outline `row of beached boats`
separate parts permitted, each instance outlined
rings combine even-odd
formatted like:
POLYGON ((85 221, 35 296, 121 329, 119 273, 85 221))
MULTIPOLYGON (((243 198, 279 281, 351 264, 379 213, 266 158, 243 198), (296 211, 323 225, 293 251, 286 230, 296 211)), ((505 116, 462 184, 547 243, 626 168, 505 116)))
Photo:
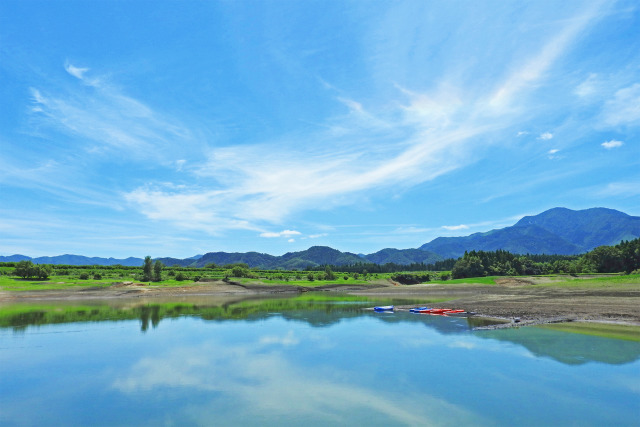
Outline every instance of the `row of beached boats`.
MULTIPOLYGON (((463 310, 459 309, 438 308, 419 307, 408 309, 409 312, 423 314, 440 315, 444 316, 461 317, 467 317, 476 313, 463 310)), ((378 306, 374 307, 374 311, 379 312, 393 312, 395 309, 393 305, 388 306, 378 306)))

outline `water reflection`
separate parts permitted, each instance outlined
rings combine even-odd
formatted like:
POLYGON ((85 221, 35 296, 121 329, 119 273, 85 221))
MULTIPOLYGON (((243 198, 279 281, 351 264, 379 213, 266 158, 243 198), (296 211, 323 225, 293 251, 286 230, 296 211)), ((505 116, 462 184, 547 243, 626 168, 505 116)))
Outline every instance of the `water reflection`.
POLYGON ((640 397, 639 346, 636 341, 624 346, 613 345, 617 340, 585 336, 584 348, 574 341, 573 334, 529 328, 515 330, 473 331, 473 320, 405 313, 379 314, 362 308, 389 302, 350 297, 334 303, 325 296, 306 295, 301 298, 253 300, 121 301, 104 305, 74 303, 46 306, 7 306, 0 308, 0 399, 0 425, 301 425, 365 424, 384 425, 537 425, 570 424, 583 425, 624 424, 633 419, 640 397), (583 361, 598 362, 577 364, 567 349, 574 346, 583 361), (623 359, 607 359, 608 348, 625 355, 623 359))
MULTIPOLYGON (((99 302, 69 302, 47 305, 36 305, 28 304, 0 306, 0 329, 9 328, 16 333, 23 333, 28 328, 51 324, 86 322, 111 322, 138 319, 141 333, 157 328, 163 320, 184 317, 193 317, 212 322, 244 321, 261 322, 275 316, 291 322, 300 322, 314 328, 324 328, 352 319, 365 316, 380 322, 391 324, 411 323, 420 324, 443 335, 451 335, 467 333, 479 326, 485 326, 493 320, 479 317, 459 318, 414 314, 405 312, 387 313, 377 313, 365 309, 377 304, 382 305, 425 304, 431 301, 419 300, 372 300, 357 296, 316 294, 310 293, 294 297, 228 298, 186 298, 181 301, 142 301, 138 300, 99 302)), ((527 328, 526 334, 519 329, 481 331, 473 332, 478 338, 499 340, 522 346, 537 357, 547 357, 562 363, 573 365, 595 362, 614 364, 629 363, 640 359, 640 342, 589 337, 585 335, 561 333, 551 330, 535 328, 527 328)))
POLYGON ((226 339, 212 338, 199 345, 168 350, 161 355, 140 360, 112 383, 113 388, 130 396, 146 393, 178 393, 187 390, 208 396, 208 401, 200 405, 189 405, 189 417, 198 420, 198 424, 211 424, 213 420, 222 425, 231 425, 237 421, 239 407, 248 423, 275 425, 287 425, 312 420, 311 424, 333 424, 351 420, 359 423, 417 425, 429 424, 442 425, 453 423, 475 426, 482 417, 444 399, 416 390, 399 399, 397 388, 389 385, 381 387, 370 384, 375 376, 367 372, 368 381, 363 381, 361 368, 345 366, 334 358, 339 347, 325 347, 319 350, 314 344, 316 337, 298 337, 299 331, 290 330, 284 332, 285 325, 277 321, 271 324, 281 335, 263 335, 250 342, 235 344, 226 339), (295 352, 308 353, 311 347, 331 362, 315 357, 298 358, 291 355, 295 352), (237 409, 231 413, 220 409, 228 405, 237 409))
MULTIPOLYGON (((362 309, 371 306, 375 302, 366 298, 347 295, 327 295, 323 293, 310 293, 299 296, 286 298, 279 297, 239 298, 199 297, 165 301, 155 299, 151 301, 138 300, 98 301, 82 301, 54 303, 48 305, 38 304, 21 304, 0 306, 0 328, 11 328, 17 332, 31 326, 64 323, 114 321, 139 319, 142 332, 158 327, 162 319, 168 319, 184 316, 191 316, 213 321, 228 320, 261 320, 269 317, 273 313, 278 313, 292 320, 306 321, 313 326, 322 327, 328 326, 348 317, 355 317, 363 314, 362 309)), ((384 301, 392 304, 430 303, 434 300, 389 299, 384 301)))

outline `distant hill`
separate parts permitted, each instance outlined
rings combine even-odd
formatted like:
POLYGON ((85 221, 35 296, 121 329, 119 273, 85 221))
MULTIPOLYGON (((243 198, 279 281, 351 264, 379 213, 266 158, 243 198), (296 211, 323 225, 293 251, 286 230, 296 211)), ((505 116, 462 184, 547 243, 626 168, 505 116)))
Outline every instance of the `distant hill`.
MULTIPOLYGON (((174 266, 187 267, 191 267, 196 265, 197 258, 190 258, 180 259, 168 257, 164 257, 160 258, 157 258, 153 260, 162 262, 166 266, 174 266)), ((141 265, 143 264, 138 264, 141 265)))
MULTIPOLYGON (((365 262, 380 264, 393 263, 403 265, 418 263, 431 264, 444 259, 461 257, 465 251, 476 250, 493 251, 501 249, 518 254, 552 254, 569 255, 585 253, 601 245, 614 245, 623 240, 630 240, 640 237, 640 217, 628 215, 615 209, 595 208, 575 211, 567 208, 553 208, 537 215, 524 217, 513 226, 459 237, 439 237, 415 249, 401 249, 387 248, 367 255, 344 252, 325 246, 315 246, 303 251, 291 252, 278 256, 255 252, 234 253, 212 252, 184 259, 170 258, 157 258, 166 265, 203 267, 210 263, 218 265, 241 263, 264 269, 303 269, 307 267, 329 264, 337 266, 365 262)), ((40 264, 89 265, 105 265, 142 266, 143 258, 118 259, 67 255, 33 258, 17 254, 9 256, 0 256, 0 262, 15 262, 27 259, 40 264)))
POLYGON ((364 259, 370 262, 378 264, 395 263, 395 264, 406 265, 416 263, 432 264, 445 258, 433 252, 419 249, 402 249, 386 248, 375 253, 363 256, 364 259))
POLYGON ((519 254, 557 254, 568 255, 584 253, 602 245, 614 245, 623 240, 629 240, 640 237, 640 217, 631 216, 615 210, 603 208, 595 208, 576 211, 564 208, 554 208, 537 215, 524 217, 513 226, 460 237, 440 237, 423 245, 419 249, 436 253, 445 258, 456 258, 462 256, 465 251, 472 250, 494 251, 500 249, 519 254))
POLYGON ((16 262, 24 260, 30 260, 36 264, 70 265, 98 265, 105 266, 112 265, 135 266, 141 266, 144 259, 131 257, 124 259, 93 257, 66 254, 49 257, 39 257, 33 258, 21 255, 4 256, 0 256, 0 262, 16 262))
POLYGON ((281 256, 275 256, 267 254, 255 252, 238 253, 216 252, 208 253, 202 256, 196 263, 199 268, 209 263, 213 263, 220 265, 239 263, 245 263, 251 267, 258 267, 264 269, 303 269, 309 266, 315 266, 327 264, 336 265, 340 265, 351 264, 364 261, 357 255, 346 252, 342 252, 332 248, 323 246, 314 246, 304 251, 292 252, 287 253, 281 256))
POLYGON ((17 262, 25 260, 31 260, 31 258, 30 257, 18 254, 13 254, 15 255, 7 256, 0 256, 0 262, 17 262))
POLYGON ((217 265, 221 265, 239 263, 245 263, 251 267, 266 266, 271 265, 277 257, 272 255, 255 252, 238 253, 216 252, 205 253, 200 259, 196 261, 196 267, 203 267, 209 263, 213 263, 217 265))

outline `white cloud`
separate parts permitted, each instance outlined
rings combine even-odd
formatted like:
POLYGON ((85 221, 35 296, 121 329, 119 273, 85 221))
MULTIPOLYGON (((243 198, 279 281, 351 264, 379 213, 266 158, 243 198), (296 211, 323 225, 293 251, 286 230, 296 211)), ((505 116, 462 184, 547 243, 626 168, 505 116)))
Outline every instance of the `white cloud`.
POLYGON ((409 226, 405 227, 401 227, 397 228, 392 231, 392 234, 419 234, 434 231, 434 228, 417 227, 413 226, 409 226))
POLYGON ((552 149, 547 152, 549 160, 560 159, 563 157, 561 156, 555 155, 561 150, 557 149, 552 149))
POLYGON ((611 149, 620 147, 624 144, 622 141, 616 140, 612 140, 604 142, 600 145, 606 149, 611 149))
POLYGON ((227 205, 227 201, 231 200, 227 192, 214 190, 210 191, 194 192, 176 189, 164 189, 149 187, 142 187, 123 195, 125 200, 134 206, 150 219, 170 222, 182 228, 204 231, 211 234, 217 234, 224 230, 231 229, 241 229, 259 231, 257 227, 242 219, 238 218, 228 209, 221 209, 220 205, 227 205))
MULTIPOLYGON (((122 93, 119 89, 97 79, 89 81, 84 76, 88 69, 67 64, 64 69, 90 87, 83 90, 73 90, 65 93, 55 93, 38 88, 31 88, 31 92, 33 105, 31 109, 32 118, 38 122, 38 127, 54 129, 77 138, 73 140, 86 152, 94 154, 116 154, 121 157, 125 152, 127 157, 141 158, 158 160, 164 156, 169 157, 166 152, 183 149, 189 139, 189 131, 157 113, 143 103, 122 93)), ((74 155, 78 147, 69 147, 74 149, 74 155)), ((175 157, 169 161, 174 162, 175 157)))
POLYGON ((546 133, 542 133, 539 137, 539 139, 544 140, 551 140, 553 138, 553 134, 549 132, 544 132, 546 133))
POLYGON ((325 233, 320 233, 318 234, 313 234, 308 236, 308 238, 313 239, 314 239, 327 236, 329 234, 325 233))
POLYGON ((289 237, 296 235, 301 235, 301 233, 297 231, 293 230, 284 230, 280 232, 264 232, 260 234, 260 237, 268 238, 289 237))
POLYGON ((468 229, 469 227, 470 226, 463 224, 459 224, 461 225, 449 226, 442 226, 443 229, 449 230, 451 231, 468 229))
POLYGON ((348 107, 352 112, 361 113, 363 112, 363 108, 362 104, 353 100, 340 97, 338 97, 338 100, 348 107))
POLYGON ((84 68, 76 67, 71 64, 67 63, 66 65, 65 63, 65 70, 71 75, 81 80, 85 79, 84 78, 84 74, 88 71, 89 71, 89 68, 84 68))
POLYGON ((605 187, 601 189, 596 194, 601 197, 605 197, 616 196, 627 197, 640 196, 640 181, 632 182, 618 182, 610 183, 605 187))
POLYGON ((287 242, 292 243, 296 242, 295 241, 295 239, 291 238, 292 239, 288 239, 287 242))
POLYGON ((261 345, 272 345, 277 344, 285 347, 289 347, 294 346, 299 344, 300 340, 296 338, 292 329, 284 336, 280 336, 272 335, 261 337, 259 341, 261 345))
POLYGON ((511 110, 514 99, 524 92, 532 89, 561 55, 565 52, 578 36, 588 25, 591 21, 598 18, 600 4, 594 2, 588 7, 584 8, 582 14, 574 17, 564 26, 563 30, 545 43, 541 50, 522 65, 516 68, 499 86, 489 101, 488 105, 498 112, 511 110))
POLYGON ((527 131, 520 131, 515 135, 518 137, 524 136, 529 134, 529 132, 527 131))
MULTIPOLYGON (((467 425, 479 422, 478 415, 448 401, 421 392, 398 400, 394 393, 381 388, 375 390, 361 386, 355 381, 349 381, 350 373, 334 367, 329 371, 321 366, 310 371, 279 349, 270 349, 272 345, 284 345, 295 338, 279 337, 265 337, 263 341, 250 345, 240 345, 218 341, 212 341, 198 346, 173 348, 160 354, 135 361, 129 369, 119 374, 112 384, 112 389, 128 394, 171 388, 189 387, 193 390, 199 390, 204 397, 215 395, 218 404, 221 400, 233 400, 246 419, 265 419, 293 416, 297 419, 315 419, 321 424, 335 424, 354 417, 354 411, 361 411, 374 417, 379 416, 392 424, 417 425, 439 425, 437 420, 444 420, 448 423, 467 425)), ((187 414, 190 418, 187 423, 206 424, 215 418, 220 425, 229 425, 238 420, 234 414, 216 412, 216 403, 205 401, 200 403, 190 403, 187 414)))
POLYGON ((602 120, 605 125, 613 127, 624 125, 640 125, 640 83, 636 83, 628 87, 618 90, 615 94, 613 98, 605 103, 602 114, 602 120))
MULTIPOLYGON (((473 162, 475 152, 492 144, 485 135, 515 124, 503 113, 544 78, 546 72, 594 17, 598 17, 594 7, 574 19, 555 36, 548 39, 537 53, 530 55, 531 61, 519 66, 494 87, 474 91, 442 81, 432 88, 419 92, 397 86, 404 98, 388 100, 377 109, 370 107, 365 111, 362 102, 345 95, 337 99, 351 110, 347 115, 326 120, 323 126, 329 130, 300 135, 306 144, 284 138, 269 144, 242 145, 212 148, 208 155, 208 160, 194 171, 199 183, 183 192, 199 202, 185 211, 181 222, 188 223, 188 217, 202 218, 227 219, 223 223, 239 224, 262 231, 261 237, 282 237, 277 233, 263 231, 270 224, 282 224, 292 215, 309 209, 324 210, 356 203, 359 194, 365 193, 402 190, 434 179, 473 162), (210 191, 206 188, 216 188, 220 191, 210 191)), ((139 204, 140 210, 155 217, 175 218, 171 201, 177 195, 154 192, 153 197, 159 199, 154 210, 139 204), (171 211, 166 215, 157 210, 163 206, 171 211)), ((149 189, 140 188, 134 191, 139 199, 149 199, 149 189)), ((554 136, 548 132, 541 135, 540 139, 550 139, 554 136)))
POLYGON ((591 73, 586 80, 585 80, 577 86, 574 92, 577 95, 582 98, 587 97, 597 92, 598 81, 598 77, 596 73, 591 73))

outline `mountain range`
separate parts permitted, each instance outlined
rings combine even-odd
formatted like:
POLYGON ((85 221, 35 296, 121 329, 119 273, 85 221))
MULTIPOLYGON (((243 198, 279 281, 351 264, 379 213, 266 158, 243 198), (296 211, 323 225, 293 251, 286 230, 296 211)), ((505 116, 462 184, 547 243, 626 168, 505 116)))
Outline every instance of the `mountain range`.
MULTIPOLYGON (((459 237, 439 237, 415 249, 400 249, 388 248, 366 255, 340 251, 326 246, 315 246, 303 251, 291 252, 278 256, 255 252, 234 253, 222 252, 212 252, 184 259, 170 258, 156 258, 166 265, 203 267, 210 263, 221 265, 236 263, 243 263, 264 269, 303 269, 309 266, 354 264, 360 262, 381 264, 390 263, 402 264, 421 263, 429 264, 448 258, 459 258, 466 251, 475 250, 494 251, 500 249, 519 254, 550 254, 571 255, 584 253, 603 245, 614 245, 623 240, 630 240, 640 237, 640 217, 605 208, 592 208, 578 211, 565 208, 554 208, 533 216, 525 216, 512 226, 459 237)), ((131 257, 123 259, 88 257, 77 255, 66 255, 32 258, 22 255, 0 256, 0 262, 14 262, 28 259, 39 264, 74 265, 107 265, 140 266, 144 259, 131 257)))

